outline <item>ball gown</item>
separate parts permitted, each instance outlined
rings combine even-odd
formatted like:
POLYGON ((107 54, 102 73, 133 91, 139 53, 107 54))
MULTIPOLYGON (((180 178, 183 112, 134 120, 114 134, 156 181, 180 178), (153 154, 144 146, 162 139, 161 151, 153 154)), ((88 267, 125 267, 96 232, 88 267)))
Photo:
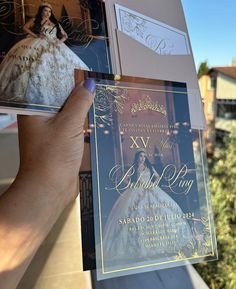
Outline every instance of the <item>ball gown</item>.
MULTIPOLYGON (((124 260, 125 262, 137 260, 147 260, 159 258, 172 258, 180 253, 187 255, 193 253, 194 249, 194 240, 192 231, 188 219, 187 214, 184 214, 179 205, 165 192, 160 187, 146 188, 145 187, 127 188, 121 196, 116 201, 107 219, 104 230, 103 241, 103 248, 104 258, 109 261, 110 265, 118 264, 124 260)), ((141 174, 140 181, 142 183, 149 182, 151 175, 150 171, 147 167, 141 174)))
POLYGON ((36 38, 29 36, 15 44, 6 55, 0 66, 0 99, 6 101, 19 103, 43 105, 60 107, 64 102, 72 90, 75 84, 74 77, 74 69, 79 68, 87 70, 89 69, 85 63, 66 45, 58 39, 56 35, 57 31, 56 27, 51 25, 44 25, 40 37, 36 38))

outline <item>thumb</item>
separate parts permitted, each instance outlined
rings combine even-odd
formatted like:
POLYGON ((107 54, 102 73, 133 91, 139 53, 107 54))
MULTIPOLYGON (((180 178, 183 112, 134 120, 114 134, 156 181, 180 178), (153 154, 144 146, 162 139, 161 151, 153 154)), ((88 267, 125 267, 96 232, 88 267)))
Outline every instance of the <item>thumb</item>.
POLYGON ((72 92, 68 98, 62 110, 58 113, 57 117, 66 121, 69 125, 73 125, 75 123, 84 123, 85 118, 92 103, 94 99, 96 87, 96 82, 92 79, 88 79, 83 82, 84 83, 78 84, 77 84, 72 92))

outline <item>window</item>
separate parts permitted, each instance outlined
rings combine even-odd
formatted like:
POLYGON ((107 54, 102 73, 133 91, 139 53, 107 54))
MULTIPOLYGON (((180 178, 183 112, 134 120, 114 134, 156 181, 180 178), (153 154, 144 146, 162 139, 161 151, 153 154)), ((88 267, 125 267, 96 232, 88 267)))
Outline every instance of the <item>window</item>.
POLYGON ((209 89, 216 89, 216 85, 217 81, 215 76, 211 76, 209 80, 209 89))
POLYGON ((236 101, 230 100, 217 100, 217 117, 219 117, 227 119, 236 119, 236 101))

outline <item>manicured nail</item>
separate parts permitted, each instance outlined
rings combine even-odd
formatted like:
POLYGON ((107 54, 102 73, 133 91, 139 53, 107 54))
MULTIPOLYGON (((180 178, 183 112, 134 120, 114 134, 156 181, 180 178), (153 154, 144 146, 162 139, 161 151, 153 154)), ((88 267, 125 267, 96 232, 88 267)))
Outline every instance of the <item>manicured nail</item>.
POLYGON ((92 79, 86 79, 84 82, 83 87, 84 85, 84 89, 85 88, 93 94, 95 92, 96 88, 96 82, 92 79))

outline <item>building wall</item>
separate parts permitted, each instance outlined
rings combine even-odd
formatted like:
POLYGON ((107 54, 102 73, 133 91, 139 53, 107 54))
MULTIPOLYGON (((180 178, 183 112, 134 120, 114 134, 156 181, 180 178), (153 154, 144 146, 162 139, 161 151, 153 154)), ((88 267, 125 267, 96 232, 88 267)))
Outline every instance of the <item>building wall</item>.
POLYGON ((217 89, 216 98, 219 99, 236 99, 236 80, 224 75, 225 74, 218 73, 217 82, 217 89))
MULTIPOLYGON (((236 79, 231 78, 221 73, 217 73, 213 71, 210 75, 204 75, 199 79, 199 83, 200 89, 204 104, 204 111, 206 119, 207 129, 205 133, 205 136, 207 147, 208 152, 212 152, 214 143, 216 138, 216 122, 219 130, 219 119, 217 119, 217 100, 236 100, 236 79), (211 83, 211 78, 216 78, 216 82, 212 81, 211 83), (212 83, 216 87, 211 87, 212 83)), ((227 128, 231 127, 226 121, 228 120, 222 120, 220 126, 220 130, 227 131, 231 129, 225 129, 226 126, 227 128)), ((233 121, 227 121, 231 124, 233 121)))
POLYGON ((215 89, 212 89, 210 86, 210 77, 207 75, 205 75, 201 77, 199 81, 200 90, 204 105, 204 111, 207 123, 215 118, 216 111, 215 106, 215 89))
POLYGON ((212 152, 212 145, 215 140, 215 127, 216 107, 216 90, 212 88, 211 89, 210 80, 210 76, 208 75, 203 75, 199 80, 199 84, 200 90, 204 105, 204 112, 206 119, 206 124, 207 128, 204 135, 205 135, 206 143, 208 152, 212 152))

